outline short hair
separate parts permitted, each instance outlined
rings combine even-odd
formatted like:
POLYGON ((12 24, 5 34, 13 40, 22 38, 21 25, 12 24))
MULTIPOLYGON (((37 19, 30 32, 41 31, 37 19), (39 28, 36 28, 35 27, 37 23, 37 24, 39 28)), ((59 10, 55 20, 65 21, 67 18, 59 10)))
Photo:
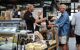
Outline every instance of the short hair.
POLYGON ((80 9, 80 5, 78 5, 77 9, 80 9))
POLYGON ((31 4, 27 4, 26 8, 28 9, 33 6, 35 6, 31 4))
POLYGON ((58 8, 63 7, 65 10, 69 7, 64 4, 60 4, 59 6, 60 7, 58 8))

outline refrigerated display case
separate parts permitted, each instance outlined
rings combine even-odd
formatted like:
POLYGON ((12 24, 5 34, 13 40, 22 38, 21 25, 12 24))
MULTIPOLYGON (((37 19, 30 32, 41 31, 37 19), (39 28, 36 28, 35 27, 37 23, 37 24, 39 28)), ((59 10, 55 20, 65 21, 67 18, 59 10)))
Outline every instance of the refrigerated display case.
POLYGON ((20 21, 16 20, 17 21, 11 20, 0 20, 0 50, 16 50, 16 45, 17 47, 16 41, 17 43, 17 38, 16 33, 17 35, 18 26, 20 23, 20 21))

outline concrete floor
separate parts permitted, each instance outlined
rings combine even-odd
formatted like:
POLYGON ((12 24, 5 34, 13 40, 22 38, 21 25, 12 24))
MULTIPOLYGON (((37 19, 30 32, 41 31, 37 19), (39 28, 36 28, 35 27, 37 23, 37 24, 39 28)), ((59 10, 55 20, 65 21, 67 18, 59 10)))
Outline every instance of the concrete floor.
POLYGON ((70 37, 69 40, 68 44, 69 46, 69 50, 77 50, 76 45, 76 39, 74 37, 70 37))
MULTIPOLYGON (((70 37, 68 42, 69 50, 77 50, 76 45, 76 41, 75 37, 70 37)), ((59 47, 57 50, 61 50, 59 47)))

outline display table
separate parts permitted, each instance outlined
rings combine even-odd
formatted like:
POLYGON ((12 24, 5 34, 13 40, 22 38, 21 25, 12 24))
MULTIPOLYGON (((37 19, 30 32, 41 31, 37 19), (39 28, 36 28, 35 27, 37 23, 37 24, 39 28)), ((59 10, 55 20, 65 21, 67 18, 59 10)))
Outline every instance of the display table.
MULTIPOLYGON (((50 40, 45 39, 47 40, 43 40, 44 38, 40 33, 44 33, 42 32, 39 33, 38 31, 35 32, 35 35, 37 39, 37 41, 32 43, 28 43, 25 48, 27 49, 25 50, 54 50, 52 49, 56 50, 58 47, 58 37, 57 28, 55 27, 49 31, 53 32, 52 33, 52 39, 50 40), (38 42, 40 43, 35 43, 38 42), (40 40, 39 41, 39 39, 40 39, 40 40), (45 42, 44 43, 44 41, 45 41, 45 42)), ((46 33, 45 34, 46 36, 46 33)))

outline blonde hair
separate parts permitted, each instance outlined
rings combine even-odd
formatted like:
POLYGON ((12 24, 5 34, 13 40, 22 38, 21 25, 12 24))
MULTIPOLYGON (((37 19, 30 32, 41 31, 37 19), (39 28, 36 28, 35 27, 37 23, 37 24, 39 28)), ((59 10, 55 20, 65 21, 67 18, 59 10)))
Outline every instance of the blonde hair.
POLYGON ((34 6, 35 5, 29 4, 27 4, 26 8, 28 9, 34 6))
POLYGON ((64 4, 62 4, 58 6, 60 7, 58 8, 63 7, 65 10, 69 7, 64 4))

